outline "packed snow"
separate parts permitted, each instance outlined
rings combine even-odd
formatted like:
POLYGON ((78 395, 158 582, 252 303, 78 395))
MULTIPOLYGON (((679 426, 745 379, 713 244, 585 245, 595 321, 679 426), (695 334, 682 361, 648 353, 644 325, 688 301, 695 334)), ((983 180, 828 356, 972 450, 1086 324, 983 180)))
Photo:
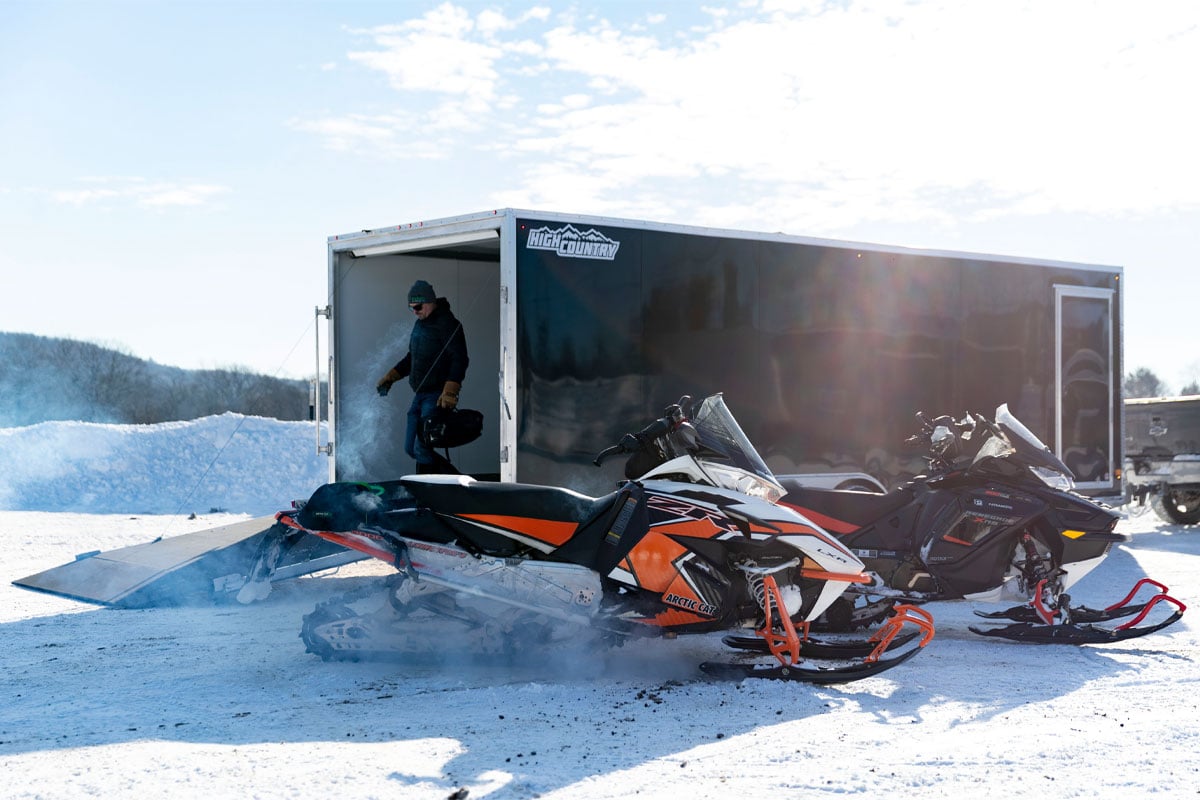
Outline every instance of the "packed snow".
POLYGON ((275 512, 294 499, 305 498, 328 477, 328 459, 316 450, 316 424, 225 413, 196 420, 149 425, 125 425, 56 421, 0 430, 0 510, 111 513, 169 514, 229 511, 259 515, 275 512))
MULTIPOLYGON (((764 681, 718 682, 703 677, 694 665, 719 653, 719 636, 689 637, 504 665, 469 656, 451 639, 446 652, 466 657, 389 663, 326 663, 307 653, 297 635, 304 615, 319 601, 388 572, 382 563, 365 562, 284 583, 259 605, 116 610, 16 588, 9 581, 68 562, 81 552, 112 549, 247 519, 309 494, 323 479, 324 464, 300 444, 297 424, 225 416, 175 425, 128 427, 57 423, 0 431, 0 546, 4 547, 0 649, 0 796, 8 798, 118 796, 494 798, 762 797, 803 798, 835 796, 949 798, 1194 796, 1200 788, 1200 636, 1190 616, 1164 632, 1116 645, 1079 647, 1025 645, 981 638, 969 632, 972 603, 931 604, 938 636, 915 658, 875 678, 829 688, 764 681)), ((1075 600, 1097 607, 1117 600, 1144 574, 1166 583, 1181 602, 1200 606, 1200 529, 1167 525, 1148 514, 1131 514, 1118 528, 1132 537, 1076 587, 1075 600)))

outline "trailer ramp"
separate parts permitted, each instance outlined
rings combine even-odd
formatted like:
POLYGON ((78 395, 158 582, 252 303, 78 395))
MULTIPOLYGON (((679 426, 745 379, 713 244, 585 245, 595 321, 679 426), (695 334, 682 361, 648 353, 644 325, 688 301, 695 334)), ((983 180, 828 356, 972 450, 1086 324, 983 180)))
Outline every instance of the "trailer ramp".
MULTIPOLYGON (((234 598, 253 568, 261 542, 277 523, 272 515, 108 551, 81 554, 72 562, 13 581, 16 586, 98 604, 126 608, 208 604, 234 598)), ((272 576, 273 581, 324 570, 363 559, 363 555, 310 535, 291 546, 272 576)))

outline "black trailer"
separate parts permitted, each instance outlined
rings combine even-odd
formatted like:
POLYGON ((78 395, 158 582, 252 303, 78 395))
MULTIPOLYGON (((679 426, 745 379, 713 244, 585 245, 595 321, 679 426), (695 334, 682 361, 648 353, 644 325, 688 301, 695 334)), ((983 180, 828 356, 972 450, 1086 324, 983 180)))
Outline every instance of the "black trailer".
POLYGON ((374 384, 404 352, 411 322, 405 294, 416 278, 428 279, 465 325, 471 361, 460 404, 486 414, 484 436, 450 455, 461 471, 502 480, 561 484, 592 494, 611 489, 617 468, 598 470, 592 456, 684 394, 699 396, 720 391, 777 474, 862 470, 890 485, 921 469, 921 462, 902 448, 918 413, 992 412, 1004 402, 1075 471, 1081 490, 1117 494, 1121 461, 1121 268, 966 253, 926 251, 851 242, 504 208, 494 211, 357 232, 328 238, 329 302, 316 313, 328 317, 328 358, 329 398, 329 440, 317 446, 331 455, 330 480, 381 480, 414 471, 402 448, 408 390, 380 399, 374 384))

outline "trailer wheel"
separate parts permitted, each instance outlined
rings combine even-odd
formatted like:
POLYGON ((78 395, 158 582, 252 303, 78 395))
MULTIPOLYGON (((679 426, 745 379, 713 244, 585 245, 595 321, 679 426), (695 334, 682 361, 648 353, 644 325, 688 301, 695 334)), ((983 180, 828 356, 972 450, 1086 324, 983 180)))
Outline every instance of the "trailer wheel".
POLYGON ((1184 490, 1164 488, 1161 492, 1156 493, 1151 496, 1151 505, 1158 516, 1163 520, 1170 523, 1181 525, 1192 525, 1200 523, 1200 491, 1194 490, 1184 490))

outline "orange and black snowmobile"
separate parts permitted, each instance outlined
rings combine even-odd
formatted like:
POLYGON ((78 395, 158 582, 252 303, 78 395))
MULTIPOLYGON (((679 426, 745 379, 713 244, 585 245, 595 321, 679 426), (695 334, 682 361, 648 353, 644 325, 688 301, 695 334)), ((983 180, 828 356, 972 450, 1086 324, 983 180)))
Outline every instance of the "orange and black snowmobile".
POLYGON ((894 667, 917 652, 934 636, 928 614, 905 604, 892 609, 885 625, 869 639, 841 640, 809 636, 809 626, 849 587, 869 580, 861 561, 833 536, 801 514, 776 502, 784 492, 718 394, 699 402, 691 415, 689 397, 669 406, 664 416, 596 456, 597 465, 613 455, 627 455, 626 479, 610 494, 596 498, 554 486, 481 482, 461 475, 414 475, 383 483, 335 483, 322 487, 298 511, 281 513, 277 519, 298 538, 310 533, 388 562, 397 572, 370 593, 386 597, 376 610, 360 614, 343 597, 322 604, 305 617, 301 635, 309 651, 325 659, 367 659, 400 655, 430 646, 430 637, 414 634, 434 628, 433 645, 496 653, 527 652, 588 638, 611 645, 644 636, 729 632, 723 641, 737 653, 726 661, 702 663, 703 671, 718 677, 760 677, 830 683, 854 680, 894 667))

